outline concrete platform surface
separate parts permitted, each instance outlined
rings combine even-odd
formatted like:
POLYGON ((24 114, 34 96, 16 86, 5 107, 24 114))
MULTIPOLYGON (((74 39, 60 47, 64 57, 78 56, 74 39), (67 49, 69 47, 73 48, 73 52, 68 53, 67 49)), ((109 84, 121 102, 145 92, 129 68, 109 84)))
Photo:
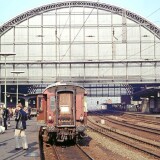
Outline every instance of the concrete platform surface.
POLYGON ((15 123, 14 118, 15 117, 11 118, 11 126, 4 132, 6 133, 0 134, 0 160, 40 160, 39 146, 38 139, 38 128, 36 124, 36 117, 32 118, 31 120, 27 120, 27 125, 26 134, 29 148, 27 149, 29 150, 23 150, 23 148, 22 148, 19 150, 15 150, 15 142, 14 135, 15 123))

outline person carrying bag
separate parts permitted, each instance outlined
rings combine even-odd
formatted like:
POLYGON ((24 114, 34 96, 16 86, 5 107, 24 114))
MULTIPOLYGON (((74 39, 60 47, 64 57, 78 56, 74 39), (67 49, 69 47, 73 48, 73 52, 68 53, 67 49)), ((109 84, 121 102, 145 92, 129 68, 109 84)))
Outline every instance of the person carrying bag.
POLYGON ((15 120, 16 122, 16 126, 15 133, 14 138, 15 136, 16 148, 14 149, 19 150, 20 148, 19 137, 21 137, 22 145, 23 149, 26 150, 28 149, 28 145, 25 132, 26 127, 27 115, 25 111, 24 111, 21 103, 20 102, 17 106, 17 111, 15 120))

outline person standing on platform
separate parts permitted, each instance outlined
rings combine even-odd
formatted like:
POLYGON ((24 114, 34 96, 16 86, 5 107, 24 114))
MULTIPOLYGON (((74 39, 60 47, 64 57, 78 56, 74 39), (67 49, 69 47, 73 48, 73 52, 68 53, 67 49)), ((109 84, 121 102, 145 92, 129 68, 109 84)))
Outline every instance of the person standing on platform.
POLYGON ((23 107, 21 103, 20 102, 17 106, 17 111, 15 120, 16 122, 16 126, 15 133, 14 138, 15 136, 16 148, 14 149, 18 150, 20 149, 20 145, 19 140, 21 136, 22 143, 22 146, 24 150, 27 150, 28 149, 28 145, 26 136, 25 131, 26 127, 27 115, 25 111, 24 112, 23 107))
POLYGON ((3 121, 5 129, 6 131, 7 129, 7 121, 9 114, 9 112, 7 108, 3 107, 3 114, 2 112, 3 121))
POLYGON ((3 110, 1 106, 0 109, 0 126, 2 126, 2 121, 3 115, 2 117, 3 113, 3 110))

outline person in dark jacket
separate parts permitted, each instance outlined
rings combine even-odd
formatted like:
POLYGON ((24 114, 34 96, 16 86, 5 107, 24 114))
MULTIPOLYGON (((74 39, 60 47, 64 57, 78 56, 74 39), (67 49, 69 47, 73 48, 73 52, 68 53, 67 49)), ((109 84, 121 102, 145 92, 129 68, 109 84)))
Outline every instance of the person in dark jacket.
POLYGON ((3 116, 3 121, 5 129, 6 131, 7 129, 7 121, 9 114, 9 113, 8 109, 4 107, 3 109, 2 118, 3 116))
POLYGON ((25 111, 24 112, 23 107, 21 103, 20 102, 17 106, 17 110, 16 117, 15 119, 16 123, 15 135, 14 135, 16 143, 16 148, 14 149, 18 150, 20 149, 19 138, 20 136, 22 141, 22 146, 24 150, 27 150, 28 149, 28 145, 25 132, 26 127, 27 115, 25 111))

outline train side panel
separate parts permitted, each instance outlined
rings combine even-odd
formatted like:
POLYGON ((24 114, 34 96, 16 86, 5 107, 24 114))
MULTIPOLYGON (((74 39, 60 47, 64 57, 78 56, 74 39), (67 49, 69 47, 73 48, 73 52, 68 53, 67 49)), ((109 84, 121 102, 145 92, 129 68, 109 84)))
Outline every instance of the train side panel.
POLYGON ((84 117, 84 106, 83 102, 84 96, 81 94, 77 94, 76 97, 76 120, 79 120, 84 117))
POLYGON ((37 123, 40 125, 46 125, 47 115, 47 95, 45 94, 40 94, 42 95, 38 95, 37 98, 37 104, 36 102, 37 111, 38 115, 37 113, 37 123))

